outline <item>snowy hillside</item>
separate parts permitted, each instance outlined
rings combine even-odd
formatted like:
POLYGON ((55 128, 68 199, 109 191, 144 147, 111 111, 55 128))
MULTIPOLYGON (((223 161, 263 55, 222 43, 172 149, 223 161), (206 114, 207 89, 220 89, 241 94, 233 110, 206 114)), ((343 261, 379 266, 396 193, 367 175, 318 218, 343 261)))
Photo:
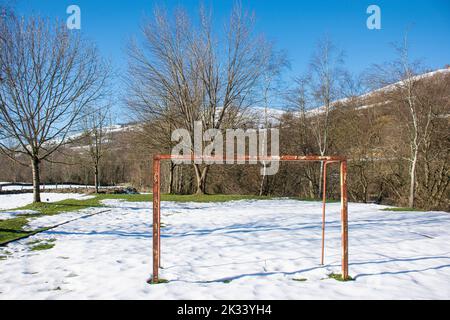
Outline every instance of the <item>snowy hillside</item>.
MULTIPOLYGON (((386 86, 366 93, 354 98, 363 101, 368 98, 369 98, 381 93, 386 93, 394 90, 400 86, 405 82, 401 81, 394 83, 386 86)), ((430 72, 418 75, 411 78, 412 81, 419 81, 424 79, 428 79, 435 76, 445 74, 450 74, 450 68, 440 69, 430 72)), ((325 107, 324 106, 313 109, 307 111, 307 115, 312 116, 320 114, 325 111, 325 107)), ((378 106, 383 105, 388 103, 388 101, 382 101, 373 104, 367 105, 361 105, 356 109, 365 109, 378 106)), ((344 104, 350 100, 349 98, 344 98, 333 102, 333 106, 334 105, 344 104)))
MULTIPOLYGON (((109 212, 72 222, 2 249, 10 252, 6 260, 0 260, 0 298, 7 299, 200 299, 363 299, 423 299, 427 298, 450 299, 450 214, 442 212, 382 212, 383 206, 350 203, 349 207, 350 275, 356 280, 348 282, 339 282, 327 276, 332 272, 340 273, 340 228, 338 203, 329 205, 325 267, 320 265, 320 230, 321 204, 317 202, 304 202, 280 199, 276 200, 218 203, 162 203, 162 262, 161 277, 170 281, 166 284, 150 285, 146 284, 151 272, 151 209, 149 203, 133 203, 108 200, 109 212), (28 251, 26 243, 37 239, 56 239, 54 248, 43 251, 28 251)), ((74 217, 73 213, 50 217, 41 217, 31 223, 38 225, 56 222, 74 217)), ((82 211, 85 213, 105 210, 96 208, 82 211)))

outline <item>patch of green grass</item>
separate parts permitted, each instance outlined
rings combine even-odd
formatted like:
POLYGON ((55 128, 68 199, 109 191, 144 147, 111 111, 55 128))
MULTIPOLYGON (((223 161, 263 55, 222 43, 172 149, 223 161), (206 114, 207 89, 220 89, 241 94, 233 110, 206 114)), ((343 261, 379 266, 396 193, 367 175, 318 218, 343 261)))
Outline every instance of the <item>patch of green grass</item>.
POLYGON ((95 196, 98 202, 99 202, 103 200, 109 200, 107 199, 118 200, 124 200, 130 202, 151 202, 152 200, 152 195, 150 194, 99 194, 95 196))
POLYGON ((232 280, 228 279, 227 279, 223 281, 223 283, 228 284, 232 282, 232 280))
POLYGON ((161 284, 169 283, 169 280, 164 279, 160 279, 156 282, 154 282, 151 280, 147 281, 147 283, 152 285, 161 284))
POLYGON ((33 245, 41 243, 52 243, 56 241, 57 240, 53 238, 51 239, 39 239, 27 242, 26 244, 29 245, 33 245))
POLYGON ((1 248, 0 253, 0 261, 2 260, 6 260, 8 257, 12 255, 12 252, 9 251, 3 248, 1 248))
POLYGON ((28 222, 27 218, 21 217, 14 218, 5 220, 0 220, 0 244, 13 240, 13 239, 20 238, 29 234, 32 232, 22 230, 23 228, 28 222))
MULTIPOLYGON (((162 194, 161 197, 161 201, 184 202, 198 202, 202 203, 215 202, 222 202, 242 200, 265 200, 272 199, 275 197, 268 196, 246 195, 225 195, 221 194, 209 195, 184 195, 162 194)), ((111 199, 115 199, 124 200, 130 202, 149 202, 153 201, 153 195, 149 194, 101 194, 96 197, 101 200, 111 199)))
POLYGON ((42 243, 31 247, 30 250, 33 251, 37 251, 48 250, 54 247, 55 245, 56 244, 48 243, 42 243))
MULTIPOLYGON (((101 200, 113 199, 122 200, 130 202, 152 202, 154 197, 150 194, 98 194, 94 198, 82 200, 71 199, 50 203, 46 202, 31 204, 14 210, 31 210, 36 212, 35 214, 19 215, 14 218, 0 221, 0 245, 37 232, 41 230, 27 231, 22 228, 28 223, 28 219, 45 215, 56 215, 62 213, 76 211, 93 207, 103 207, 101 200)), ((161 201, 183 202, 216 203, 241 200, 269 200, 279 197, 268 196, 246 195, 225 195, 221 194, 209 195, 183 195, 161 194, 161 201)), ((288 198, 301 201, 321 201, 316 199, 306 199, 295 197, 288 198)), ((335 202, 335 200, 330 200, 327 202, 335 202)))
POLYGON ((30 241, 26 243, 30 248, 31 251, 37 251, 46 250, 50 249, 54 247, 54 245, 53 243, 57 240, 55 239, 38 239, 36 240, 30 241))
MULTIPOLYGON (((271 200, 281 197, 273 196, 243 195, 224 194, 198 195, 196 194, 190 195, 161 194, 161 201, 182 202, 195 202, 206 203, 217 202, 217 203, 230 201, 247 200, 271 200)), ((96 196, 99 200, 114 199, 122 200, 130 202, 149 202, 153 201, 153 194, 101 194, 96 196)), ((317 201, 321 201, 321 199, 304 198, 296 197, 285 197, 288 199, 303 201, 308 201, 312 202, 317 201)), ((339 202, 339 200, 327 200, 328 203, 339 202)))
POLYGON ((416 209, 417 208, 401 207, 391 207, 393 208, 388 208, 382 209, 382 211, 386 211, 401 212, 424 212, 424 210, 416 209))
POLYGON ((293 281, 304 282, 308 280, 305 278, 294 278, 292 279, 293 281))
POLYGON ((161 201, 165 201, 186 202, 196 202, 207 203, 214 202, 218 203, 222 202, 244 200, 268 200, 273 199, 273 197, 267 196, 245 195, 225 195, 221 194, 211 195, 172 195, 166 194, 168 195, 162 195, 161 201))
POLYGON ((81 200, 69 199, 52 203, 41 202, 43 203, 34 203, 14 210, 31 210, 36 212, 35 214, 19 215, 14 218, 4 220, 0 220, 0 245, 3 245, 8 242, 39 232, 41 230, 28 231, 22 229, 28 222, 30 218, 46 215, 55 215, 66 212, 76 211, 92 207, 102 207, 100 198, 96 197, 91 199, 81 200))
MULTIPOLYGON (((321 202, 324 200, 320 199, 314 198, 309 198, 293 197, 289 197, 289 199, 301 201, 310 202, 321 202)), ((335 203, 340 202, 340 200, 330 199, 326 199, 326 203, 335 203)))
POLYGON ((347 279, 344 279, 342 276, 342 274, 338 274, 332 273, 328 275, 329 278, 339 281, 344 282, 348 281, 352 281, 355 280, 351 277, 349 275, 347 279))
POLYGON ((25 243, 28 245, 34 245, 42 242, 42 240, 40 239, 36 240, 35 240, 25 243))
POLYGON ((66 212, 76 211, 92 207, 102 207, 101 203, 99 198, 95 197, 95 198, 84 200, 69 199, 57 202, 49 203, 45 202, 39 203, 35 203, 16 209, 17 210, 29 210, 36 211, 38 214, 25 215, 28 217, 32 217, 44 215, 54 215, 66 212))

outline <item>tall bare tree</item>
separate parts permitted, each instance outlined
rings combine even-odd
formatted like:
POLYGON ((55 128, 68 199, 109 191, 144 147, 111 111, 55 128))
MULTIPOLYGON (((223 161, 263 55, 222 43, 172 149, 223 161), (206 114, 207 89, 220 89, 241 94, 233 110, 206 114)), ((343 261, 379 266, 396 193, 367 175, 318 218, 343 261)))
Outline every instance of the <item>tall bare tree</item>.
POLYGON ((40 164, 67 142, 67 137, 79 122, 82 111, 102 96, 102 88, 107 78, 105 64, 99 59, 96 49, 82 40, 79 34, 70 31, 62 24, 38 17, 14 18, 7 23, 1 23, 1 33, 4 37, 0 47, 0 72, 2 79, 0 90, 0 149, 5 155, 21 154, 27 157, 31 163, 33 179, 33 202, 40 202, 40 164))
POLYGON ((88 155, 89 163, 94 175, 94 184, 96 193, 99 193, 100 177, 100 166, 103 159, 108 151, 111 144, 112 136, 112 124, 111 113, 109 105, 107 105, 92 112, 92 110, 86 112, 82 120, 83 133, 81 137, 81 142, 85 144, 88 148, 88 155))
MULTIPOLYGON (((415 205, 417 184, 417 169, 420 151, 426 141, 429 137, 432 128, 431 124, 434 117, 434 109, 432 104, 425 105, 424 93, 420 94, 421 79, 418 75, 423 73, 424 69, 420 61, 413 61, 410 57, 410 51, 407 36, 405 36, 403 42, 394 46, 398 57, 394 61, 385 63, 381 65, 374 65, 370 73, 370 81, 374 83, 378 86, 390 86, 382 92, 385 96, 385 100, 394 103, 398 110, 398 114, 401 118, 400 126, 406 130, 408 138, 408 147, 409 151, 406 159, 409 163, 409 182, 408 205, 411 209, 415 205)), ((394 150, 398 153, 402 153, 402 150, 394 150)))
MULTIPOLYGON (((298 152, 304 155, 307 155, 316 153, 317 148, 315 140, 310 139, 313 135, 311 131, 312 125, 310 124, 311 120, 308 111, 313 106, 310 90, 310 82, 309 75, 305 75, 296 78, 294 81, 295 85, 293 89, 289 90, 286 96, 286 102, 288 107, 288 111, 293 113, 296 121, 295 121, 298 136, 296 140, 297 148, 298 152)), ((318 185, 318 181, 314 166, 309 165, 305 165, 304 175, 308 182, 308 197, 313 198, 317 195, 318 185)))
MULTIPOLYGON (((261 85, 262 99, 261 103, 264 109, 264 113, 260 129, 266 130, 262 136, 262 141, 260 144, 261 149, 259 154, 264 154, 269 151, 264 149, 267 144, 268 130, 272 125, 270 117, 270 109, 275 107, 275 104, 281 99, 277 99, 283 91, 284 84, 282 78, 283 71, 290 66, 287 56, 285 52, 273 52, 270 57, 262 76, 261 85)), ((259 195, 261 196, 267 193, 268 176, 267 175, 267 163, 263 161, 263 170, 259 190, 259 195)))
MULTIPOLYGON (((321 156, 324 156, 328 151, 329 144, 330 116, 334 102, 341 97, 342 91, 342 82, 345 72, 343 69, 343 53, 337 49, 330 39, 326 37, 318 42, 317 48, 312 58, 310 65, 310 80, 312 97, 319 107, 318 111, 312 118, 312 130, 321 156)), ((321 162, 320 170, 318 195, 320 195, 322 191, 323 162, 321 162)))
MULTIPOLYGON (((144 106, 153 117, 163 117, 169 114, 173 115, 175 128, 184 128, 190 132, 193 146, 195 121, 202 121, 203 129, 221 129, 237 126, 248 107, 255 102, 255 90, 270 56, 270 48, 262 37, 256 34, 253 28, 253 17, 236 5, 232 12, 224 34, 213 32, 212 15, 203 8, 200 10, 199 25, 193 25, 185 11, 181 9, 175 12, 173 21, 163 12, 155 10, 153 21, 147 22, 143 28, 145 43, 140 47, 134 44, 130 49, 130 68, 131 88, 135 99, 132 105, 144 106)), ((197 186, 197 193, 204 193, 209 165, 194 164, 197 186)))
MULTIPOLYGON (((344 63, 343 54, 333 43, 327 36, 318 41, 316 49, 312 56, 307 73, 299 78, 296 82, 297 87, 289 94, 288 101, 299 113, 301 130, 306 130, 304 133, 313 137, 315 147, 313 149, 309 147, 308 152, 318 153, 323 156, 328 152, 330 141, 330 136, 329 136, 332 112, 335 105, 336 101, 345 95, 345 82, 348 78, 348 74, 344 68, 344 63)), ((321 163, 319 178, 317 182, 317 195, 321 195, 322 187, 323 163, 321 163)), ((312 173, 309 178, 315 180, 312 173)))

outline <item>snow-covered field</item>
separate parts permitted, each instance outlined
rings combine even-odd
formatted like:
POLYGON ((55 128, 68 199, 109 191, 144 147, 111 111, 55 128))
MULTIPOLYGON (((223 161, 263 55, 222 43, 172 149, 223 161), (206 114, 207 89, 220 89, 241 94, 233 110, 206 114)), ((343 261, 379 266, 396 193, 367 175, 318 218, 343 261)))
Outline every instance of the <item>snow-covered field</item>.
MULTIPOLYGON (((33 202, 33 193, 24 193, 22 194, 0 194, 0 210, 7 210, 25 206, 33 202)), ((68 193, 41 193, 41 198, 43 202, 55 202, 64 200, 69 199, 88 199, 90 197, 82 194, 68 193)), ((10 213, 0 212, 0 219, 5 218, 6 215, 10 215, 10 213)))
MULTIPOLYGON (((148 203, 131 203, 110 200, 106 202, 111 211, 75 221, 12 245, 5 249, 11 253, 6 260, 0 260, 0 298, 5 299, 263 299, 422 299, 429 298, 450 299, 450 214, 442 212, 383 212, 382 206, 350 203, 349 208, 350 274, 356 281, 340 282, 327 277, 330 272, 340 273, 340 236, 339 203, 328 205, 327 241, 325 266, 320 266, 320 233, 321 203, 281 200, 241 201, 222 203, 174 203, 166 202, 162 204, 162 220, 166 227, 162 229, 162 261, 161 278, 171 281, 167 284, 149 285, 145 282, 151 274, 151 210, 148 203), (56 239, 54 248, 43 251, 29 251, 26 243, 36 239, 56 239)), ((85 213, 104 209, 85 209, 85 213)), ((59 215, 59 221, 70 217, 59 215)))

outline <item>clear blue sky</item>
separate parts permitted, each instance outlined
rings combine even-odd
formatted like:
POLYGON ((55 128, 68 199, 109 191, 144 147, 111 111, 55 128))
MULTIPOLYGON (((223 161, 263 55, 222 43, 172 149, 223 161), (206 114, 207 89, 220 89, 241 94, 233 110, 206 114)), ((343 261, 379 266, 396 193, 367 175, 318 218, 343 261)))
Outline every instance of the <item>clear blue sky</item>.
MULTIPOLYGON (((407 29, 408 31, 413 57, 422 59, 431 68, 440 68, 450 63, 450 0, 370 0, 324 0, 320 1, 284 0, 240 0, 244 7, 255 12, 257 20, 257 28, 275 42, 278 48, 287 51, 293 69, 286 74, 286 80, 305 70, 317 40, 324 35, 328 35, 346 54, 346 65, 351 72, 360 73, 372 63, 379 63, 393 58, 391 43, 400 41, 407 29), (376 4, 381 8, 382 30, 369 30, 366 26, 366 8, 372 4, 376 4)), ((149 15, 156 4, 171 9, 180 5, 195 13, 201 1, 195 0, 131 0, 125 1, 109 0, 14 0, 18 11, 25 14, 36 13, 52 17, 59 17, 65 21, 67 17, 66 8, 73 3, 81 7, 82 32, 89 38, 97 43, 103 55, 111 60, 115 68, 122 72, 126 69, 126 56, 124 49, 128 38, 139 33, 139 26, 145 14, 149 15)), ((203 3, 213 8, 215 19, 218 23, 224 22, 234 1, 230 0, 204 0, 203 3)))

